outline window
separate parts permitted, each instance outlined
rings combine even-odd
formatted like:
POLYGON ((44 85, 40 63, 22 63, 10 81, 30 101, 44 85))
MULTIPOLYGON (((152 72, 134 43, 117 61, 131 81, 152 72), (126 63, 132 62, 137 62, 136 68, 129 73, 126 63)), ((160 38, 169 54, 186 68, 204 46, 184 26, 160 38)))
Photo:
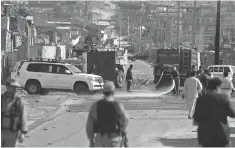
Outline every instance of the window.
POLYGON ((235 72, 235 67, 231 67, 233 72, 234 74, 235 72))
POLYGON ((230 72, 230 71, 229 67, 224 67, 224 72, 230 72))
POLYGON ((213 67, 211 67, 209 68, 210 72, 214 72, 214 71, 213 67))
POLYGON ((224 68, 223 67, 219 67, 219 72, 223 72, 224 68))
POLYGON ((218 67, 214 67, 214 72, 219 72, 219 68, 218 67))
POLYGON ((67 65, 71 70, 72 72, 77 73, 81 73, 81 71, 76 67, 72 65, 67 65))
POLYGON ((34 72, 39 72, 48 73, 52 73, 52 65, 48 64, 34 63, 32 63, 28 65, 27 70, 27 71, 34 72))
POLYGON ((61 74, 66 74, 66 72, 64 71, 69 70, 68 68, 62 65, 56 65, 56 72, 54 73, 61 74))

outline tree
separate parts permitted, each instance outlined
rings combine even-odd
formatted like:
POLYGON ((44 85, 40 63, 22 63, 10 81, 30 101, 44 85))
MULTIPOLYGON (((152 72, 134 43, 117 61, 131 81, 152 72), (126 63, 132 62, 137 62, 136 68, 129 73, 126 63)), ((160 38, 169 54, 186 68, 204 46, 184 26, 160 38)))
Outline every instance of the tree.
POLYGON ((26 1, 20 0, 22 1, 17 2, 16 1, 11 9, 11 15, 12 17, 16 17, 20 16, 26 18, 29 14, 28 4, 27 1, 26 1))

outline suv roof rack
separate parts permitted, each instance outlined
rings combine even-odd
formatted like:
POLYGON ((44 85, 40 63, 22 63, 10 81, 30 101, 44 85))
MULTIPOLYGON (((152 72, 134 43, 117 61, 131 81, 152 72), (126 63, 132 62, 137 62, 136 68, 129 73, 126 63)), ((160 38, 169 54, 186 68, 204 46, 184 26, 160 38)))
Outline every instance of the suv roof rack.
POLYGON ((34 57, 30 58, 27 58, 28 61, 43 62, 48 62, 57 63, 61 63, 63 62, 56 59, 43 58, 39 57, 36 58, 34 57))

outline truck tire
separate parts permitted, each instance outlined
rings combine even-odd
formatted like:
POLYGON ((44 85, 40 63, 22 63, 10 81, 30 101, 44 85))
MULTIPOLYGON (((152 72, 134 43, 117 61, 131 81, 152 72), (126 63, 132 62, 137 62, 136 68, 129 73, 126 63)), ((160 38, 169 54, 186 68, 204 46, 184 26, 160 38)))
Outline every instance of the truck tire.
POLYGON ((120 88, 124 87, 125 83, 125 75, 123 71, 119 70, 117 74, 116 81, 116 87, 119 88, 120 88))

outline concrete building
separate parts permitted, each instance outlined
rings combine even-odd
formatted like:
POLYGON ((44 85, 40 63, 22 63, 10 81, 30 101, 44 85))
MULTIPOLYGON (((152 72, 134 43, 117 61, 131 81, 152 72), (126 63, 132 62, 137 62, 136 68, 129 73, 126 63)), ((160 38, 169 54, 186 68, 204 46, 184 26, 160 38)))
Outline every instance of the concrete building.
MULTIPOLYGON (((196 8, 196 45, 201 49, 211 44, 214 44, 215 39, 216 27, 216 4, 212 3, 214 4, 202 4, 196 8)), ((225 1, 221 2, 221 44, 228 44, 233 45, 235 40, 234 38, 235 20, 235 3, 232 1, 225 1)), ((183 28, 182 26, 184 37, 185 35, 186 42, 192 42, 193 26, 193 11, 184 14, 182 19, 183 23, 183 28)))

